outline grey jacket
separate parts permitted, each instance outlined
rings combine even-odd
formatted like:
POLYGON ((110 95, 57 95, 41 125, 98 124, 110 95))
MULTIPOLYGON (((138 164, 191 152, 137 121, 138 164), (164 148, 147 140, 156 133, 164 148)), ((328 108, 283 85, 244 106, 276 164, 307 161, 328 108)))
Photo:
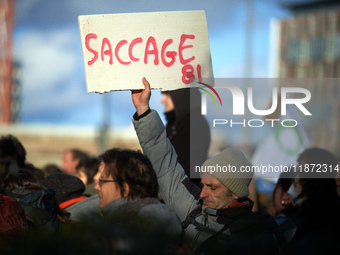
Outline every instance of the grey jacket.
MULTIPOLYGON (((177 161, 177 155, 169 140, 167 138, 165 128, 157 112, 151 109, 151 113, 137 121, 134 118, 133 122, 139 141, 144 153, 148 156, 152 163, 158 177, 158 181, 160 188, 160 192, 166 204, 168 204, 175 212, 179 217, 181 221, 184 221, 189 213, 195 208, 200 205, 197 198, 189 192, 188 188, 184 184, 187 177, 182 167, 177 161)), ((185 230, 185 234, 191 243, 192 247, 195 249, 205 240, 212 235, 209 233, 197 230, 194 225, 189 225, 185 230)), ((207 215, 203 210, 201 215, 195 219, 196 221, 214 230, 218 231, 222 229, 224 225, 217 222, 217 216, 207 215)))
POLYGON ((79 222, 83 220, 90 219, 94 216, 98 216, 102 213, 101 212, 99 208, 99 199, 98 194, 95 194, 83 200, 65 208, 66 212, 70 213, 70 218, 71 222, 79 222))
POLYGON ((185 234, 196 253, 202 254, 206 254, 205 251, 217 254, 221 252, 227 251, 231 254, 240 254, 240 249, 246 254, 272 254, 276 252, 278 247, 277 237, 279 236, 278 228, 272 218, 256 213, 252 213, 253 202, 247 198, 243 198, 239 202, 244 202, 244 206, 231 207, 220 209, 207 208, 203 211, 199 200, 200 189, 192 185, 181 166, 177 161, 177 156, 175 151, 170 142, 167 138, 164 126, 157 112, 153 110, 147 114, 143 114, 143 117, 138 119, 134 116, 133 122, 139 141, 144 153, 148 156, 152 163, 157 175, 160 188, 160 192, 164 200, 175 212, 183 223, 185 230, 185 234))
MULTIPOLYGON (((181 236, 182 232, 183 232, 181 222, 177 216, 168 205, 161 203, 158 199, 154 198, 137 198, 132 200, 130 199, 121 197, 113 201, 107 205, 102 209, 102 217, 109 219, 117 215, 133 215, 150 219, 156 225, 163 224, 167 227, 163 229, 165 234, 172 236, 181 236)), ((149 225, 150 229, 153 227, 149 225)))

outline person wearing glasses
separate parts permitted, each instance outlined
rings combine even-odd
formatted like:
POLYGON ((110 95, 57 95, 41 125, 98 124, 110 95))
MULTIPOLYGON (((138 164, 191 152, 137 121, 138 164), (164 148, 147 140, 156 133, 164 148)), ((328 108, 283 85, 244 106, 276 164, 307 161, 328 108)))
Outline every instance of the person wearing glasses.
POLYGON ((100 177, 94 188, 98 193, 99 199, 99 208, 101 209, 103 218, 108 220, 115 216, 132 216, 130 220, 135 220, 140 217, 144 219, 151 220, 152 224, 163 223, 167 226, 166 231, 171 235, 182 235, 182 227, 178 217, 169 206, 159 201, 158 196, 159 188, 155 171, 149 159, 139 151, 135 151, 127 149, 122 149, 114 148, 106 151, 99 157, 101 162, 99 168, 100 177))

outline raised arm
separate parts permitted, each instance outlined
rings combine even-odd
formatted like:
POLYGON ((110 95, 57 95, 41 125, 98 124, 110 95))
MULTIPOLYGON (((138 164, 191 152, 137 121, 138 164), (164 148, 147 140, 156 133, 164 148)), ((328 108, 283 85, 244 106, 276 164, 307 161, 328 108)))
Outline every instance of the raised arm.
POLYGON ((160 188, 160 192, 164 200, 177 214, 181 220, 185 219, 186 215, 190 212, 192 208, 197 206, 197 202, 194 195, 191 194, 188 190, 188 182, 189 180, 180 164, 177 161, 177 155, 171 143, 167 138, 164 125, 156 111, 152 110, 149 110, 150 86, 146 79, 143 77, 143 83, 145 87, 145 90, 136 90, 132 91, 132 99, 137 112, 134 116, 133 122, 139 141, 144 153, 148 156, 152 163, 157 175, 160 188))

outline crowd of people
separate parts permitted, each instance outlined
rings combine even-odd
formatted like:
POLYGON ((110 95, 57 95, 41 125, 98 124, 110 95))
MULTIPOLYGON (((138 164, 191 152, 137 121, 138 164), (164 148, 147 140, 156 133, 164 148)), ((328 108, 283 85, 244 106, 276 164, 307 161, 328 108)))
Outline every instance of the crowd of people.
MULTIPOLYGON (((187 115, 176 103, 168 108, 168 126, 164 126, 157 112, 149 108, 151 92, 149 82, 143 77, 144 90, 132 90, 132 100, 136 110, 132 121, 143 152, 126 149, 112 148, 97 156, 92 156, 78 149, 65 150, 61 166, 51 164, 40 170, 26 160, 26 151, 22 143, 13 135, 5 135, 0 137, 0 254, 36 254, 40 251, 52 254, 152 254, 328 254, 337 253, 337 242, 340 236, 338 216, 340 212, 340 199, 338 194, 335 173, 324 178, 316 178, 305 173, 288 172, 282 173, 273 192, 273 206, 276 212, 272 215, 254 211, 249 188, 254 173, 248 172, 203 172, 198 182, 190 178, 189 147, 182 150, 174 138, 183 126, 183 117, 187 115)), ((238 168, 252 165, 241 151, 227 147, 218 154, 199 163, 206 167, 220 165, 230 165, 238 168)), ((328 151, 318 148, 308 148, 297 159, 299 165, 316 164, 332 166, 334 170, 338 166, 335 156, 328 151)), ((177 99, 176 93, 166 93, 165 97, 170 96, 177 99)), ((201 158, 207 154, 205 145, 201 158)))

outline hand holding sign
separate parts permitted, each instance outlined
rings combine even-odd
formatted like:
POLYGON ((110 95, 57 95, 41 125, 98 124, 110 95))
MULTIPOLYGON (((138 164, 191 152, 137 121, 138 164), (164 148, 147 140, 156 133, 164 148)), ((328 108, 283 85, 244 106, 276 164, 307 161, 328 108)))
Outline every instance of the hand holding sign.
POLYGON ((136 90, 131 90, 132 94, 132 100, 134 105, 136 109, 137 115, 140 115, 147 111, 149 108, 149 102, 151 95, 151 90, 149 82, 147 81, 145 77, 143 77, 142 82, 145 88, 146 89, 136 90))
POLYGON ((193 80, 200 81, 204 78, 205 83, 213 84, 213 76, 207 27, 204 11, 185 11, 183 12, 167 12, 145 13, 99 15, 79 16, 79 23, 87 87, 87 92, 106 92, 112 90, 120 90, 141 89, 140 79, 144 76, 150 77, 153 88, 160 88, 167 90, 188 87, 193 80))

